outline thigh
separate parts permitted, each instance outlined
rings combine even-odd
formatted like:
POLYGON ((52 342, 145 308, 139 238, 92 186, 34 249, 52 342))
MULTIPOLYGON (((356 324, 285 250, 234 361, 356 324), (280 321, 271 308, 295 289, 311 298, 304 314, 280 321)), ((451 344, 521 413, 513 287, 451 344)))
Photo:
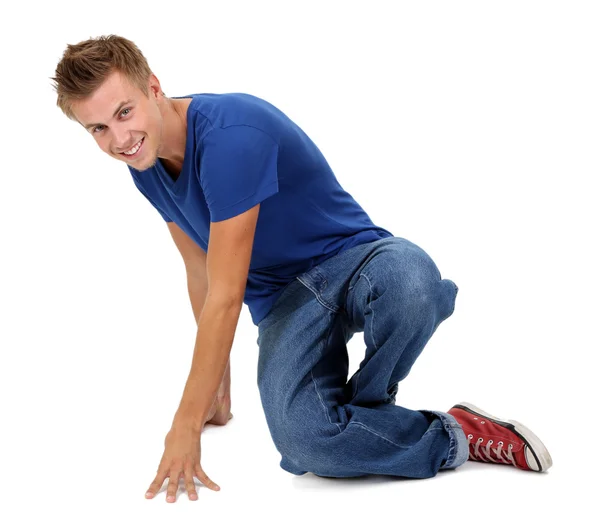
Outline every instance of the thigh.
POLYGON ((440 271, 431 257, 424 249, 412 242, 403 238, 396 237, 387 241, 388 245, 378 247, 365 260, 363 265, 350 281, 350 289, 362 276, 367 277, 372 284, 380 284, 384 286, 390 283, 401 281, 405 284, 414 285, 431 284, 442 279, 440 271))
POLYGON ((387 320, 390 327, 394 327, 396 320, 412 315, 422 314, 422 307, 428 306, 438 298, 441 277, 440 272, 433 260, 422 248, 406 239, 397 237, 388 240, 386 245, 382 245, 374 249, 372 253, 365 257, 360 267, 354 273, 347 288, 343 307, 354 330, 369 332, 374 330, 363 330, 370 318, 373 322, 368 326, 384 325, 387 320), (371 319, 377 307, 378 319, 371 319))
POLYGON ((348 356, 346 348, 347 333, 343 316, 320 302, 315 294, 300 282, 295 281, 286 290, 268 315, 259 325, 259 353, 257 379, 262 404, 272 436, 278 446, 285 445, 286 440, 299 441, 309 433, 313 436, 320 434, 327 435, 340 432, 337 405, 343 401, 348 373, 348 356))

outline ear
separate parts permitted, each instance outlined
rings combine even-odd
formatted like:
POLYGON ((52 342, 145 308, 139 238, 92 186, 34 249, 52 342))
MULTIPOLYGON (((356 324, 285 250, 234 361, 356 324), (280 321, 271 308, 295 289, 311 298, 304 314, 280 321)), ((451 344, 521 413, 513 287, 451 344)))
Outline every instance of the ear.
POLYGON ((158 79, 154 73, 151 73, 148 80, 148 84, 149 94, 158 102, 165 99, 164 91, 163 92, 158 79))

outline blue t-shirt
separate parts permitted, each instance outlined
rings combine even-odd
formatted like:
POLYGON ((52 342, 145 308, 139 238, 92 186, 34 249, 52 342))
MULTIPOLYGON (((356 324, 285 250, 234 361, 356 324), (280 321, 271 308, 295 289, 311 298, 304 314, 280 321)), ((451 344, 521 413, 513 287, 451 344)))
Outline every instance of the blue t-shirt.
POLYGON ((263 99, 244 93, 199 93, 175 98, 193 98, 187 110, 187 135, 183 167, 176 181, 169 175, 158 157, 153 167, 141 172, 128 165, 136 186, 167 222, 173 221, 207 253, 210 223, 235 217, 261 202, 244 299, 255 326, 265 317, 283 289, 299 275, 340 252, 360 244, 392 236, 391 232, 375 225, 351 195, 342 188, 322 153, 298 125, 277 108, 263 99))

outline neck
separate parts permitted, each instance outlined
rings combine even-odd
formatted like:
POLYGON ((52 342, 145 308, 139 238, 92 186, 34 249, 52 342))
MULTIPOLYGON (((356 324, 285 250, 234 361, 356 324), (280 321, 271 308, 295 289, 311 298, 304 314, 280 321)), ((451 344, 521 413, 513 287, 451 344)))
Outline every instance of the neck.
POLYGON ((185 100, 170 98, 165 99, 166 104, 163 116, 163 122, 162 143, 159 157, 172 165, 182 165, 184 160, 187 130, 186 114, 185 112, 188 102, 185 100))

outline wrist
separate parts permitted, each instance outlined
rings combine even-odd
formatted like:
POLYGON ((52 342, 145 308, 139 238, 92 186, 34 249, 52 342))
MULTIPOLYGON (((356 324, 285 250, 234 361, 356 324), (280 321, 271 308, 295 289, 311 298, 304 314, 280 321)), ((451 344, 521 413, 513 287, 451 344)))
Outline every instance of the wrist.
POLYGON ((176 413, 173 420, 171 429, 184 431, 188 430, 195 433, 200 433, 208 417, 209 413, 202 415, 192 414, 187 411, 180 408, 176 413))

